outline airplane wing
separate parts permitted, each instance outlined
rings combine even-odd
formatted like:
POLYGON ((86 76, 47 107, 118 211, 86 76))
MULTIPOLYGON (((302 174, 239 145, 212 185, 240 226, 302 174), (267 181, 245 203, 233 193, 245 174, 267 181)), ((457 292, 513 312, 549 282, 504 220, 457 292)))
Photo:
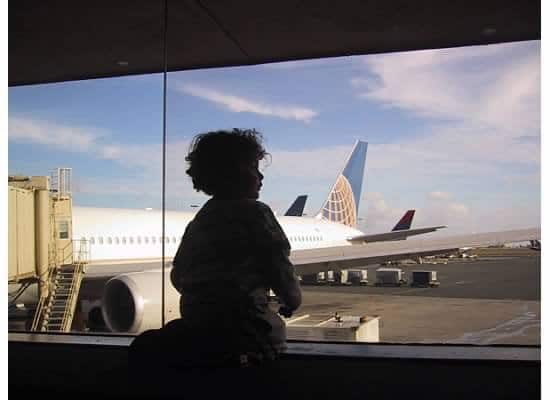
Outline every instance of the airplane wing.
POLYGON ((387 241, 347 246, 342 246, 308 250, 296 250, 291 253, 291 260, 295 266, 298 273, 302 274, 315 273, 323 271, 357 267, 372 264, 376 264, 387 261, 414 258, 423 256, 443 254, 466 247, 474 248, 516 242, 532 240, 540 238, 540 228, 526 229, 454 236, 442 238, 431 238, 402 241, 387 241))
POLYGON ((433 226, 435 227, 417 228, 413 229, 395 230, 386 233, 374 234, 362 235, 349 238, 347 240, 353 243, 368 243, 384 241, 388 241, 403 240, 410 236, 433 232, 446 227, 447 226, 433 226))

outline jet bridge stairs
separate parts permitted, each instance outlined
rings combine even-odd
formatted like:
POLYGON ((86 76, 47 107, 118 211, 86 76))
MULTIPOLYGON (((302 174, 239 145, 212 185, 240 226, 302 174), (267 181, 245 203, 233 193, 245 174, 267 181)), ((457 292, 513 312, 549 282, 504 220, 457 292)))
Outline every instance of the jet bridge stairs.
POLYGON ((35 315, 31 329, 32 331, 55 332, 69 332, 71 328, 72 322, 75 314, 80 286, 83 276, 83 263, 77 263, 70 265, 65 265, 51 269, 50 274, 51 289, 48 295, 40 299, 35 315))
POLYGON ((81 241, 79 251, 75 254, 76 258, 73 263, 60 265, 50 268, 48 277, 49 289, 47 295, 40 298, 33 321, 31 331, 52 332, 70 332, 73 320, 75 315, 80 288, 84 273, 84 267, 86 263, 87 247, 87 241, 81 241))

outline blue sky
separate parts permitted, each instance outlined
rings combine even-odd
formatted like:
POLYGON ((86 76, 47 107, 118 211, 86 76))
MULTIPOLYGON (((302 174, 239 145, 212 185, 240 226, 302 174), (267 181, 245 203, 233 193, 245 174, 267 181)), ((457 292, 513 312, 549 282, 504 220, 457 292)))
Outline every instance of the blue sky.
MULTIPOLYGON (((406 209, 417 208, 414 225, 447 224, 447 233, 478 232, 540 225, 540 41, 474 47, 337 58, 233 68, 180 72, 168 74, 168 98, 167 206, 172 209, 189 210, 189 204, 202 204, 207 197, 195 193, 185 173, 185 156, 190 139, 200 131, 236 127, 253 127, 263 132, 267 149, 273 156, 267 171, 261 199, 282 213, 298 194, 309 194, 306 210, 311 216, 319 209, 355 140, 360 139, 370 142, 360 211, 362 229, 370 233, 391 228, 406 209)), ((57 166, 73 167, 74 204, 110 207, 160 207, 162 95, 162 74, 9 88, 9 174, 42 175, 57 166)))

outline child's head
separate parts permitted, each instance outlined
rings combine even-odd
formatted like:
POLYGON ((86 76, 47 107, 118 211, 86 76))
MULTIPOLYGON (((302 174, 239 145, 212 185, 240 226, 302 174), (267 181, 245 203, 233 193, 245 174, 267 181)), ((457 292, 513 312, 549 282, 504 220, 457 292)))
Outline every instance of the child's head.
POLYGON ((229 198, 233 199, 242 198, 258 198, 263 176, 258 170, 258 162, 268 155, 262 145, 262 135, 255 130, 234 129, 229 131, 220 130, 199 134, 193 139, 186 159, 189 163, 187 173, 192 179, 194 188, 207 194, 219 198, 229 198))

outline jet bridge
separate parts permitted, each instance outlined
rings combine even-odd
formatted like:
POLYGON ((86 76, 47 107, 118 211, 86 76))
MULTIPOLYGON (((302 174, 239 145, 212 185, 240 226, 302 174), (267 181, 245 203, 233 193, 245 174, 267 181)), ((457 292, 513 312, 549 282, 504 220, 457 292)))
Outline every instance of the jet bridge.
POLYGON ((87 243, 80 242, 76 247, 73 242, 72 229, 71 168, 58 168, 52 171, 51 176, 8 176, 8 285, 21 288, 8 301, 10 305, 14 305, 23 293, 32 285, 38 283, 38 291, 37 306, 31 330, 70 331, 83 272, 83 267, 87 260, 87 243))

